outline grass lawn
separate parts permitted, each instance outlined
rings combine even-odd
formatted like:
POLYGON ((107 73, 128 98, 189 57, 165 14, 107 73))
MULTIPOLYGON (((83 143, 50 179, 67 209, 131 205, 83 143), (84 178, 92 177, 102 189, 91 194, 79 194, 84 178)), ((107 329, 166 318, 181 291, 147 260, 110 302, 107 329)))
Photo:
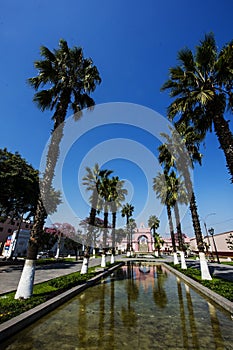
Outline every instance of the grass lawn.
POLYGON ((33 295, 31 298, 24 300, 15 300, 14 298, 15 292, 8 293, 0 297, 0 324, 32 308, 75 286, 79 285, 84 283, 96 275, 95 268, 89 268, 88 274, 82 275, 78 272, 67 275, 60 277, 35 285, 33 289, 33 295))

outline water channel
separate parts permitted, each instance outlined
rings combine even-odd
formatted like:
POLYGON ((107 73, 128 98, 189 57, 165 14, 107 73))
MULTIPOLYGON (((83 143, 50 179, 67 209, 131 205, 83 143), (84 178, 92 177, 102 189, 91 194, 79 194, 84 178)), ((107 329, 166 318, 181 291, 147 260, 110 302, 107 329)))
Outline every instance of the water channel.
POLYGON ((41 349, 45 350, 56 349, 79 350, 86 349, 97 350, 107 349, 112 350, 135 349, 139 350, 158 349, 208 349, 227 350, 233 349, 233 322, 231 315, 204 298, 196 291, 187 285, 161 265, 131 264, 118 269, 115 273, 103 280, 97 285, 88 289, 26 329, 22 331, 1 345, 1 349, 14 350, 12 349, 28 350, 41 349))

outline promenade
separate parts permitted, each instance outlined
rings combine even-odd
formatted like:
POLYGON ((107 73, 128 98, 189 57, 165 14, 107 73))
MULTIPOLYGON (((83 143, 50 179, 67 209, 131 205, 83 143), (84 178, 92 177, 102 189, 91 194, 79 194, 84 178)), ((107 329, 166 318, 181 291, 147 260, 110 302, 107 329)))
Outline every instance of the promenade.
MULTIPOLYGON (((82 261, 78 261, 76 262, 57 262, 53 264, 43 265, 38 265, 36 268, 35 279, 34 283, 36 284, 61 276, 76 272, 81 270, 82 261)), ((0 295, 8 292, 15 291, 17 288, 23 267, 23 264, 12 265, 6 262, 0 264, 0 295)), ((233 266, 226 265, 222 264, 213 263, 209 263, 209 267, 211 275, 228 280, 233 282, 233 266)), ((90 259, 89 264, 90 267, 97 266, 101 264, 101 258, 97 258, 95 259, 90 259)), ((186 260, 187 266, 191 266, 199 269, 199 261, 191 260, 186 260)), ((154 260, 156 262, 171 262, 173 257, 169 256, 169 257, 154 260)), ((138 260, 140 259, 125 258, 121 256, 117 256, 116 259, 117 261, 138 260)), ((109 262, 110 260, 110 256, 107 256, 106 261, 109 262)), ((148 262, 153 260, 151 259, 148 259, 148 262)))

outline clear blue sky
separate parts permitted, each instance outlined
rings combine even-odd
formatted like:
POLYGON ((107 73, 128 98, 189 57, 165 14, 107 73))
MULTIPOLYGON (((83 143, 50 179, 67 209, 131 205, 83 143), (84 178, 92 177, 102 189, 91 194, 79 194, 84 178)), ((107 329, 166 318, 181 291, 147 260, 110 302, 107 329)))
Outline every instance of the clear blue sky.
MULTIPOLYGON (((232 0, 198 0, 194 2, 166 0, 162 1, 148 0, 100 0, 49 0, 2 0, 0 6, 1 74, 0 78, 1 118, 1 130, 0 147, 6 147, 13 152, 17 151, 35 167, 39 168, 41 157, 52 128, 51 113, 39 111, 32 101, 34 91, 26 83, 27 78, 36 75, 33 65, 34 60, 39 59, 39 47, 44 45, 52 49, 57 47, 59 39, 63 38, 68 41, 69 46, 82 46, 86 57, 91 57, 101 73, 102 83, 93 95, 97 104, 113 102, 124 102, 136 104, 151 108, 166 117, 166 109, 170 102, 168 95, 160 92, 160 87, 167 78, 169 67, 176 64, 177 51, 185 46, 193 49, 207 32, 214 31, 219 48, 232 39, 233 29, 232 22, 233 4, 232 0)), ((207 225, 215 228, 216 233, 233 229, 233 219, 232 208, 233 188, 229 180, 222 151, 219 148, 215 135, 211 133, 206 140, 205 147, 202 151, 204 155, 202 167, 197 167, 194 172, 194 184, 200 216, 204 218, 211 213, 217 213, 206 218, 207 225)), ((163 236, 166 230, 166 216, 156 202, 150 201, 146 214, 142 209, 147 201, 147 195, 149 191, 147 179, 148 175, 147 168, 139 165, 141 161, 135 162, 133 153, 122 155, 123 161, 110 154, 114 147, 110 142, 108 158, 113 158, 105 164, 114 170, 116 174, 127 181, 129 192, 129 199, 135 207, 135 217, 139 225, 142 220, 146 223, 151 213, 161 217, 161 226, 159 231, 163 236)), ((101 143, 120 137, 131 142, 129 148, 134 140, 140 146, 156 156, 156 141, 141 132, 123 124, 116 130, 100 128, 85 138, 85 156, 101 143)), ((76 156, 81 148, 74 145, 67 156, 63 175, 65 195, 80 217, 88 215, 88 208, 77 195, 77 203, 73 194, 77 185, 77 173, 81 161, 76 156)), ((189 235, 194 236, 189 213, 183 219, 183 231, 189 235)), ((139 152, 139 156, 146 162, 147 158, 139 152)))

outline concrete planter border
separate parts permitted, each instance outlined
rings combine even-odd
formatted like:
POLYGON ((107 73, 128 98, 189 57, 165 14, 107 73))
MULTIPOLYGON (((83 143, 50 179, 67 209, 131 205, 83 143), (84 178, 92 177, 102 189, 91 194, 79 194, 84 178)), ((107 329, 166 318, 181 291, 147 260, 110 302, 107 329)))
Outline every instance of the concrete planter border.
POLYGON ((198 282, 180 272, 169 265, 165 263, 162 263, 166 268, 179 277, 192 287, 198 290, 199 292, 213 301, 221 307, 232 314, 233 314, 233 302, 232 302, 206 287, 202 285, 198 282))
POLYGON ((115 270, 124 265, 124 262, 121 262, 116 265, 105 270, 94 277, 85 283, 81 285, 74 287, 67 291, 23 313, 5 322, 0 325, 0 342, 1 342, 9 338, 21 330, 30 325, 42 317, 55 309, 83 291, 88 288, 96 284, 100 280, 110 274, 115 270))

